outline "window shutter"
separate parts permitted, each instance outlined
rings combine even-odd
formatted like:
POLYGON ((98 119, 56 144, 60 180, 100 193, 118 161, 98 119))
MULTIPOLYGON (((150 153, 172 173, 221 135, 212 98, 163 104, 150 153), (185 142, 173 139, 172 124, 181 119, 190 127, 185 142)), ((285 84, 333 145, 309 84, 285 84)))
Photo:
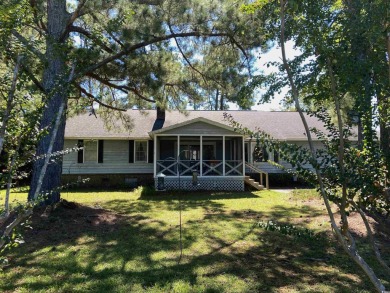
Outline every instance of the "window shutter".
MULTIPOLYGON (((80 149, 79 151, 78 149, 77 159, 77 163, 84 163, 84 149, 80 149)), ((78 144, 77 145, 79 148, 84 147, 84 141, 82 140, 78 140, 78 144)))
POLYGON ((279 154, 275 149, 274 154, 274 161, 275 163, 279 163, 279 154))
POLYGON ((148 163, 153 163, 154 147, 154 142, 153 140, 149 140, 148 143, 148 163))
POLYGON ((104 147, 104 140, 99 140, 98 143, 98 163, 103 163, 103 159, 104 147))
POLYGON ((129 140, 129 163, 134 163, 134 140, 129 140))

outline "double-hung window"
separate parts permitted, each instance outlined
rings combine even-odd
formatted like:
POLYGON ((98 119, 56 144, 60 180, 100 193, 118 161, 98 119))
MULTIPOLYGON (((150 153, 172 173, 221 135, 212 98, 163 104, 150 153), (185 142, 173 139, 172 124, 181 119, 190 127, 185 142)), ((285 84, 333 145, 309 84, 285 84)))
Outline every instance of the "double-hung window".
POLYGON ((135 141, 135 162, 147 162, 147 155, 148 151, 147 146, 147 141, 135 141))
POLYGON ((78 148, 80 148, 78 151, 77 158, 77 162, 80 163, 85 163, 94 162, 103 163, 104 144, 104 140, 78 140, 78 145, 77 143, 78 148))

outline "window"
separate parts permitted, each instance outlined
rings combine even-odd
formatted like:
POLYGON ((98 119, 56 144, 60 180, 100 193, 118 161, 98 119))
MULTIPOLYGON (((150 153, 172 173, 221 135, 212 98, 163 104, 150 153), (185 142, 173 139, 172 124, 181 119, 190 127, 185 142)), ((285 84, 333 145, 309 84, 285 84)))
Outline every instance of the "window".
POLYGON ((95 141, 90 140, 92 141, 84 141, 84 162, 92 162, 96 163, 98 160, 98 143, 95 139, 95 141))
POLYGON ((135 161, 138 162, 147 162, 147 141, 136 141, 135 144, 135 161))

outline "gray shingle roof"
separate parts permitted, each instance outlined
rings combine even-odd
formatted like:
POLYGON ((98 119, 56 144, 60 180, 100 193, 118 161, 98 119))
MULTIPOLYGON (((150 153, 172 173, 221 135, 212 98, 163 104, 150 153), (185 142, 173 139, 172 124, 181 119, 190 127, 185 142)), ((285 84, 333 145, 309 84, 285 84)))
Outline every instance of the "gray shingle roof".
MULTIPOLYGON (((264 131, 279 140, 294 140, 298 141, 307 139, 305 133, 303 125, 297 112, 277 112, 255 111, 188 111, 184 114, 177 111, 166 111, 166 117, 162 127, 165 128, 175 124, 201 117, 230 126, 228 122, 224 120, 223 114, 226 112, 232 115, 235 120, 251 130, 258 128, 264 131)), ((134 126, 130 129, 125 129, 119 119, 113 119, 114 123, 109 130, 105 125, 103 119, 92 115, 85 114, 68 118, 65 132, 65 138, 118 139, 131 139, 150 138, 149 134, 156 125, 156 110, 147 110, 143 111, 135 110, 128 110, 126 113, 130 119, 134 126)), ((321 130, 324 130, 322 123, 315 118, 307 116, 310 127, 315 127, 321 130)), ((157 120, 157 125, 161 122, 157 120)))

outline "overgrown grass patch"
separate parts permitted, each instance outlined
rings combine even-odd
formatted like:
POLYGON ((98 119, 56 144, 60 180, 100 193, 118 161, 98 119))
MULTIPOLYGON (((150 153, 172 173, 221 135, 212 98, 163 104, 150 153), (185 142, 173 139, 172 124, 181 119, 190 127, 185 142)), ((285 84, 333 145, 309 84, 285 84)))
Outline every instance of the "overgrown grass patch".
MULTIPOLYGON (((371 292, 370 283, 340 250, 329 236, 329 225, 325 222, 321 225, 313 224, 314 219, 324 215, 320 199, 301 199, 293 194, 286 194, 270 191, 252 192, 154 193, 141 188, 133 191, 71 191, 62 193, 63 199, 80 203, 76 209, 56 208, 47 219, 36 213, 33 219, 33 230, 26 232, 26 244, 17 248, 10 257, 10 266, 0 273, 0 291, 37 292, 105 292, 109 291, 116 292, 371 292), (182 233, 183 255, 180 262, 180 238, 179 213, 182 209, 182 233), (274 229, 259 225, 272 220, 274 229)), ((13 199, 23 200, 20 193, 12 193, 13 199)))

